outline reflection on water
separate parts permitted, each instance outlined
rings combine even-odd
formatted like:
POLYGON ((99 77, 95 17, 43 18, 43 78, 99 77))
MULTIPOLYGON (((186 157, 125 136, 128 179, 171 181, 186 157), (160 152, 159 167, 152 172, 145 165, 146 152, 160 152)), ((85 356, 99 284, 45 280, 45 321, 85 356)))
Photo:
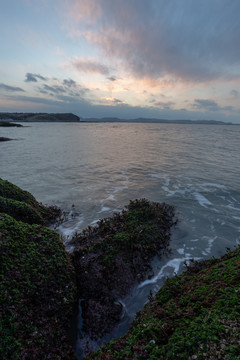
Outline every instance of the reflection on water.
POLYGON ((206 235, 215 238, 212 251, 217 243, 221 252, 223 247, 221 244, 237 243, 239 236, 237 220, 239 216, 240 162, 239 156, 240 126, 180 125, 173 124, 89 123, 33 123, 24 128, 1 128, 1 135, 19 140, 0 144, 1 148, 0 172, 2 177, 33 193, 40 202, 51 204, 56 204, 69 212, 75 204, 76 215, 63 225, 60 230, 68 236, 101 218, 111 215, 113 211, 119 211, 132 199, 146 197, 152 200, 169 202, 177 208, 182 219, 182 225, 188 229, 188 242, 191 238, 200 240, 189 245, 202 253, 208 242, 206 235), (233 235, 227 237, 228 232, 233 235))

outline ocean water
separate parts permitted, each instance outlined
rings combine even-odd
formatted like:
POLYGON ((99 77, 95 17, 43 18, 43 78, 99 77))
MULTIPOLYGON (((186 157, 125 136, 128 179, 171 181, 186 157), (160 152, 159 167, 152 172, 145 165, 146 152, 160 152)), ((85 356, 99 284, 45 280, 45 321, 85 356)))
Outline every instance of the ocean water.
POLYGON ((150 290, 154 293, 159 289, 167 278, 184 270, 184 262, 190 259, 203 259, 222 255, 228 248, 232 249, 240 244, 240 125, 197 125, 141 123, 25 123, 23 128, 0 128, 0 136, 13 137, 14 141, 0 143, 0 176, 29 191, 40 201, 46 204, 60 206, 68 215, 68 220, 56 229, 62 234, 68 252, 74 250, 67 244, 75 231, 80 231, 90 224, 94 225, 98 219, 110 216, 116 211, 120 211, 131 200, 144 197, 154 201, 166 202, 175 206, 177 216, 179 220, 177 227, 172 232, 172 254, 162 259, 153 261, 154 277, 135 286, 127 297, 121 300, 125 310, 122 321, 111 336, 118 335, 126 330, 136 311, 144 305, 150 290))

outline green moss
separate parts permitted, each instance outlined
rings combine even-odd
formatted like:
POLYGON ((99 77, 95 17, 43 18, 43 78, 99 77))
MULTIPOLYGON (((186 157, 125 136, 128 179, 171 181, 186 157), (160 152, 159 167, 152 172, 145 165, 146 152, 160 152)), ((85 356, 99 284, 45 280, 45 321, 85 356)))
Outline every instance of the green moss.
POLYGON ((76 298, 76 290, 74 282, 74 272, 58 234, 47 228, 37 225, 30 225, 16 220, 5 214, 0 214, 0 274, 1 278, 0 287, 0 311, 1 315, 0 322, 1 342, 0 359, 28 359, 32 358, 45 359, 50 356, 55 359, 68 358, 73 358, 72 351, 64 334, 71 314, 73 304, 76 298))
POLYGON ((16 219, 32 224, 32 223, 47 224, 54 221, 61 213, 60 209, 52 206, 48 207, 41 204, 28 192, 23 190, 15 185, 7 181, 0 178, 0 212, 4 212, 10 215, 16 219))
POLYGON ((4 360, 11 359, 46 359, 50 357, 56 359, 73 359, 74 355, 66 337, 66 329, 76 297, 75 274, 63 244, 60 240, 59 235, 53 231, 43 226, 47 223, 53 221, 60 213, 59 209, 52 207, 46 207, 38 203, 30 193, 21 189, 7 181, 0 179, 0 315, 0 329, 1 337, 0 358, 4 360))
POLYGON ((240 333, 240 247, 219 259, 214 259, 195 264, 180 276, 169 279, 156 295, 155 299, 151 299, 142 311, 138 313, 130 330, 123 338, 112 341, 97 352, 86 358, 89 359, 188 359, 213 359, 217 358, 239 360, 240 347, 239 343, 240 333))
POLYGON ((177 222, 174 222, 174 208, 164 203, 162 204, 155 202, 152 203, 145 199, 137 199, 134 201, 130 201, 129 205, 120 213, 116 213, 110 218, 100 220, 95 227, 89 227, 79 234, 76 234, 72 241, 76 248, 75 254, 80 252, 87 253, 98 253, 100 252, 104 254, 104 266, 108 260, 112 264, 115 260, 116 256, 120 254, 124 261, 132 261, 132 257, 136 252, 140 252, 141 257, 148 259, 157 254, 160 249, 165 250, 169 244, 170 234, 170 228, 177 222))
POLYGON ((0 212, 8 214, 12 216, 17 220, 19 220, 24 221, 30 224, 44 224, 45 221, 41 215, 35 208, 28 204, 24 202, 6 198, 0 196, 0 212))

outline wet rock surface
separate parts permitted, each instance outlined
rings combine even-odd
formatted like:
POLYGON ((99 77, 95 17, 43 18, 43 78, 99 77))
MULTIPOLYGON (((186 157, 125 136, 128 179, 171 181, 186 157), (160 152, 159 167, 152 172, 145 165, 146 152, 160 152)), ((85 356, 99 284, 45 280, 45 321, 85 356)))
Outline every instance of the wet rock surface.
POLYGON ((71 254, 72 262, 76 272, 79 295, 82 299, 83 321, 83 330, 93 339, 97 339, 110 332, 120 319, 122 307, 118 300, 129 292, 130 289, 138 278, 142 279, 150 269, 149 263, 153 256, 157 254, 160 256, 168 250, 170 235, 170 229, 176 222, 174 218, 174 208, 164 203, 162 204, 156 202, 151 203, 145 199, 131 201, 123 212, 115 214, 110 218, 100 220, 96 227, 89 227, 80 234, 76 234, 72 241, 75 247, 75 251, 71 254))

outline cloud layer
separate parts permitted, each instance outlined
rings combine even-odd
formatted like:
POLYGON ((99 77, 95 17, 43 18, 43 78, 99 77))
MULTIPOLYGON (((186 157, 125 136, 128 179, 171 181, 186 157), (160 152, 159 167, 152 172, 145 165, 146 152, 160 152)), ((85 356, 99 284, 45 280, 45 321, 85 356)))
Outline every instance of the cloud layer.
POLYGON ((175 119, 180 118, 211 119, 240 122, 240 48, 239 44, 240 34, 240 0, 67 0, 48 0, 40 1, 13 0, 4 4, 1 10, 3 14, 0 29, 3 34, 0 64, 0 108, 12 110, 51 111, 75 112, 81 117, 96 117, 117 116, 125 118, 152 117, 175 119), (13 7, 18 10, 13 13, 13 7))
POLYGON ((240 54, 239 40, 240 36, 240 24, 239 20, 240 6, 240 1, 216 0, 203 0, 199 1, 177 0, 166 1, 162 0, 123 0, 119 1, 105 0, 74 0, 70 2, 69 13, 78 25, 80 34, 93 44, 98 46, 104 55, 110 59, 121 60, 123 66, 137 77, 161 78, 165 76, 171 77, 175 80, 179 80, 195 82, 203 82, 218 78, 230 78, 239 76, 240 54))
POLYGON ((11 86, 6 84, 0 83, 0 91, 1 89, 8 92, 24 92, 25 90, 19 87, 11 86))

